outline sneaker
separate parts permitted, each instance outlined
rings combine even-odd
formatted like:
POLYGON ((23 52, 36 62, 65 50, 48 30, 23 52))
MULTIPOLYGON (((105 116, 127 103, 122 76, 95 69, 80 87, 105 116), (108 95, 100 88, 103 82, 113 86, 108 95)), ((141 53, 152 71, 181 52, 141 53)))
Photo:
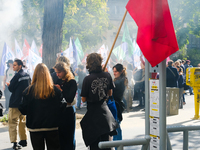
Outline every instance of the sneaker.
POLYGON ((16 142, 14 142, 13 145, 12 149, 13 148, 15 150, 21 149, 23 147, 16 142))
POLYGON ((27 141, 25 140, 21 140, 18 144, 22 146, 22 147, 26 147, 27 145, 27 141))

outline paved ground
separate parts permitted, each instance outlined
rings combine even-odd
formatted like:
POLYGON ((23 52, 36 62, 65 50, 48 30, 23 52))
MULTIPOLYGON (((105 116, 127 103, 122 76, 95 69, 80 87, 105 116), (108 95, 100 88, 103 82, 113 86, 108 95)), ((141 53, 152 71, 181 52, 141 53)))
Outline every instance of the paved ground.
MULTIPOLYGON (((146 112, 134 109, 133 110, 132 112, 126 113, 123 114, 124 120, 123 120, 121 125, 123 134, 123 139, 128 139, 139 138, 144 137, 145 123, 144 114, 146 112)), ((194 116, 194 96, 191 96, 187 95, 186 98, 186 105, 184 105, 184 108, 179 110, 179 115, 173 116, 168 116, 167 119, 167 125, 200 125, 200 120, 194 120, 190 119, 194 116)), ((6 126, 0 125, 0 150, 11 150, 12 144, 10 144, 9 140, 8 129, 6 126)), ((175 133, 170 133, 169 135, 173 150, 180 150, 184 148, 182 148, 183 142, 182 143, 183 135, 180 131, 175 133)), ((200 131, 196 131, 192 132, 189 132, 189 150, 200 150, 200 141, 199 143, 200 135, 200 131)), ((79 128, 80 129, 76 129, 76 144, 77 150, 87 150, 83 142, 82 137, 81 129, 79 128)), ((128 150, 136 150, 140 149, 140 146, 134 146, 136 147, 130 146, 132 147, 127 147, 123 149, 128 150)), ((30 141, 30 138, 28 138, 28 146, 22 149, 25 150, 30 150, 32 149, 30 141)), ((78 110, 77 113, 80 114, 84 114, 86 110, 84 107, 82 110, 78 110)), ((4 99, 0 101, 4 104, 4 99)))

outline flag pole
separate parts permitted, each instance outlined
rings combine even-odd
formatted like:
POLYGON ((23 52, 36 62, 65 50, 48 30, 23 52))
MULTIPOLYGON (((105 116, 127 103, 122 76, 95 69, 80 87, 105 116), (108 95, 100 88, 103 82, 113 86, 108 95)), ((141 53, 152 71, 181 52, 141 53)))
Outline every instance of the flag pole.
POLYGON ((112 53, 112 51, 114 47, 119 34, 124 21, 127 14, 127 9, 125 12, 122 20, 119 28, 114 41, 109 54, 105 64, 104 63, 103 71, 104 71, 106 67, 112 53))

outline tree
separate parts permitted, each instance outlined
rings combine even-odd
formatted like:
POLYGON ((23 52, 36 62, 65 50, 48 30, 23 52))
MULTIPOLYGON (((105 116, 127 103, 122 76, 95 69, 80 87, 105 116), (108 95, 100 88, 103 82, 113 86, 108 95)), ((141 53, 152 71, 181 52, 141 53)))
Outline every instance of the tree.
POLYGON ((178 1, 169 0, 169 3, 173 21, 175 30, 176 32, 177 38, 179 45, 180 48, 184 47, 188 42, 189 34, 192 34, 198 37, 199 35, 200 37, 200 1, 198 0, 176 0, 178 1))
POLYGON ((13 37, 14 37, 20 42, 23 44, 25 38, 28 40, 29 44, 31 43, 33 39, 34 39, 37 45, 41 45, 42 40, 41 38, 42 32, 43 18, 44 4, 44 0, 27 0, 21 2, 23 7, 23 19, 22 23, 21 28, 13 33, 13 37))
POLYGON ((108 29, 109 23, 108 15, 107 10, 108 12, 107 4, 106 0, 65 0, 65 7, 64 12, 65 10, 65 16, 63 24, 63 49, 67 46, 69 39, 72 35, 79 38, 83 47, 83 50, 90 48, 94 46, 103 39, 103 33, 108 29))
POLYGON ((63 0, 45 0, 44 3, 44 11, 43 30, 42 38, 43 44, 43 61, 47 66, 49 68, 53 67, 55 65, 56 61, 56 54, 61 51, 62 41, 62 26, 64 17, 63 16, 63 0))
POLYGON ((174 56, 172 57, 182 58, 184 58, 183 59, 188 57, 187 50, 185 46, 188 44, 189 44, 189 34, 192 34, 196 36, 196 37, 200 37, 200 1, 198 0, 180 0, 172 1, 174 0, 169 0, 169 3, 173 21, 177 39, 180 51, 175 54, 176 55, 178 56, 174 56))

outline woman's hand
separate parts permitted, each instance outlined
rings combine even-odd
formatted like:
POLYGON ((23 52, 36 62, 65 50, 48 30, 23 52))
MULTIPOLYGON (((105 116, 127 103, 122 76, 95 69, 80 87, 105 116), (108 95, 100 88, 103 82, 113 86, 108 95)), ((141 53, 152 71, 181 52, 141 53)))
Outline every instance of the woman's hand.
POLYGON ((56 87, 61 91, 63 91, 60 86, 61 85, 55 84, 56 87))
POLYGON ((6 81, 6 85, 9 86, 11 84, 7 82, 6 81))

